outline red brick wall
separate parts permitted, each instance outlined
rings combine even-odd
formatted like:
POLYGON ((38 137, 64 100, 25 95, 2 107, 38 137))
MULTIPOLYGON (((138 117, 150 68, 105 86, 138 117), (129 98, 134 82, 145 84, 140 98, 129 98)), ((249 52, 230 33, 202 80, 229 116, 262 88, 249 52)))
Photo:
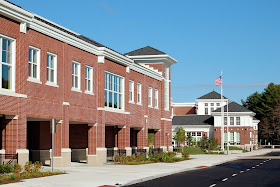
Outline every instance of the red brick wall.
POLYGON ((173 106, 171 107, 173 110, 173 115, 183 115, 192 114, 196 114, 196 107, 177 107, 173 106))
MULTIPOLYGON (((163 122, 161 118, 170 118, 170 111, 165 111, 162 104, 164 100, 164 82, 156 80, 140 73, 130 70, 130 74, 126 72, 126 67, 106 59, 104 64, 97 62, 97 56, 89 53, 30 29, 24 34, 19 32, 19 23, 10 20, 0 15, 0 33, 12 37, 16 39, 16 93, 26 94, 28 98, 19 98, 8 96, 0 95, 0 114, 5 115, 18 115, 18 119, 1 122, 4 129, 2 132, 3 140, 2 144, 5 148, 7 153, 15 153, 17 149, 26 149, 28 136, 27 131, 27 119, 32 118, 45 119, 53 119, 62 120, 57 125, 57 132, 55 135, 55 156, 60 156, 61 148, 69 148, 69 137, 71 146, 76 147, 85 147, 86 140, 91 140, 88 144, 90 153, 95 154, 95 147, 105 147, 105 124, 116 125, 126 127, 126 129, 118 132, 123 136, 118 143, 120 147, 125 147, 130 146, 130 127, 144 128, 137 135, 137 142, 139 147, 144 147, 148 145, 147 136, 147 129, 162 129, 160 132, 160 146, 167 145, 171 145, 171 136, 168 137, 162 136, 168 132, 171 134, 171 122, 163 122), (125 83, 125 111, 131 114, 122 114, 97 110, 98 107, 104 108, 104 76, 106 70, 124 77, 125 83), (28 77, 28 49, 30 45, 40 49, 40 80, 42 84, 35 83, 27 81, 28 77), (59 87, 46 86, 47 52, 55 53, 57 56, 57 84, 59 87), (68 124, 72 121, 76 121, 94 124, 97 123, 96 126, 89 127, 88 136, 80 139, 77 145, 73 144, 71 131, 68 124), (80 62, 81 70, 81 92, 72 91, 72 60, 80 62), (128 102, 129 89, 128 91, 129 80, 134 80, 134 97, 136 103, 137 85, 138 82, 142 84, 142 105, 132 104, 128 102), (93 91, 94 95, 85 94, 85 65, 89 65, 93 67, 93 91), (159 89, 159 109, 151 108, 148 107, 148 87, 153 87, 153 107, 154 105, 154 90, 159 89), (63 102, 67 102, 71 105, 63 105, 63 102), (9 141, 5 141, 8 137, 9 141)), ((49 149, 49 134, 42 135, 47 141, 38 147, 49 149)), ((165 65, 162 64, 153 66, 160 71, 163 71, 165 65)), ((48 131, 49 125, 45 125, 43 121, 40 126, 44 131, 48 131)), ((84 129, 78 132, 84 135, 87 131, 84 129)))
POLYGON ((73 149, 84 149, 88 147, 88 125, 86 124, 70 124, 70 132, 69 136, 70 142, 70 148, 73 149))

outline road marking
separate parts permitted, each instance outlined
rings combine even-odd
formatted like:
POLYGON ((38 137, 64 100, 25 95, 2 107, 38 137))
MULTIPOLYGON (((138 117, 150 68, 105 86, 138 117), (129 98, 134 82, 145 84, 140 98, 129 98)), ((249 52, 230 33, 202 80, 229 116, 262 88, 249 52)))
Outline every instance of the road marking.
POLYGON ((259 165, 255 165, 258 167, 259 167, 259 165))
POLYGON ((252 167, 253 170, 255 167, 252 167))
POLYGON ((217 185, 215 184, 213 184, 208 187, 213 187, 217 185))
POLYGON ((262 161, 265 163, 267 161, 262 161))
MULTIPOLYGON (((271 160, 270 158, 269 160, 271 160)), ((280 155, 279 154, 279 156, 280 156, 280 155)))
POLYGON ((240 173, 243 173, 245 171, 240 171, 240 173))
POLYGON ((222 181, 224 182, 228 180, 228 178, 224 178, 222 181))
POLYGON ((250 169, 247 169, 248 172, 250 169))
POLYGON ((264 163, 259 163, 262 165, 264 163))
POLYGON ((237 175, 238 174, 234 174, 232 175, 233 177, 237 175))

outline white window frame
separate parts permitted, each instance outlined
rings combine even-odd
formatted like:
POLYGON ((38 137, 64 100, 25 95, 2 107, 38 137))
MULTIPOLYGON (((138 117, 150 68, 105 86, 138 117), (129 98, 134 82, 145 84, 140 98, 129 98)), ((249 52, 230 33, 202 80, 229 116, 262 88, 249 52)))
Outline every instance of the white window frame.
POLYGON ((155 106, 154 106, 157 110, 159 108, 158 103, 158 89, 155 89, 154 103, 155 106))
POLYGON ((137 104, 141 105, 142 103, 142 84, 141 83, 137 83, 137 104))
POLYGON ((41 52, 39 48, 33 46, 29 46, 28 54, 29 54, 28 59, 28 79, 27 79, 28 81, 42 84, 42 82, 40 82, 40 63, 41 65, 40 61, 41 57, 40 59, 40 54, 41 52), (30 49, 32 50, 32 54, 35 50, 37 54, 36 58, 37 62, 36 63, 37 67, 36 69, 37 73, 37 77, 34 77, 33 73, 32 69, 33 70, 34 63, 33 54, 31 56, 32 57, 32 61, 31 62, 29 58, 30 54, 29 53, 30 53, 30 49), (29 65, 30 63, 32 67, 31 68, 31 77, 29 74, 29 65))
POLYGON ((134 104, 134 81, 133 80, 129 80, 129 102, 134 104))
POLYGON ((152 87, 149 87, 148 90, 148 107, 152 107, 153 105, 153 100, 152 102, 153 96, 152 98, 153 92, 153 91, 152 87))
POLYGON ((0 81, 0 88, 1 92, 6 92, 10 93, 11 92, 15 92, 15 78, 16 68, 15 64, 16 60, 16 39, 5 35, 0 34, 0 75, 2 78, 2 64, 7 65, 7 63, 3 63, 2 60, 2 43, 3 38, 10 41, 11 43, 11 51, 12 49, 11 56, 12 54, 11 60, 11 64, 9 65, 11 68, 11 84, 10 89, 8 89, 2 88, 2 81, 0 81))
POLYGON ((240 117, 236 117, 236 125, 240 125, 241 121, 241 118, 240 117), (237 120, 238 119, 240 120, 237 120))
MULTIPOLYGON (((46 85, 57 87, 58 87, 57 82, 57 55, 53 53, 49 52, 47 52, 47 61, 49 60, 48 56, 53 56, 54 58, 54 69, 53 67, 54 71, 54 81, 52 82, 47 79, 46 85)), ((48 70, 48 67, 47 68, 48 70)))
POLYGON ((81 89, 81 63, 76 61, 72 61, 72 91, 80 91, 81 89), (77 66, 77 75, 74 75, 73 72, 73 64, 76 64, 77 66), (76 83, 74 82, 73 82, 73 76, 77 77, 78 81, 77 82, 78 85, 74 85, 73 87, 73 83, 76 83))
POLYGON ((230 125, 234 125, 235 121, 234 117, 230 117, 230 125))
POLYGON ((209 103, 204 103, 205 111, 204 110, 205 115, 209 115, 208 104, 209 103))
POLYGON ((89 94, 93 94, 93 67, 86 65, 85 68, 85 93, 89 94), (88 81, 90 81, 90 89, 88 89, 88 81), (88 70, 89 68, 88 77, 86 76, 87 72, 87 68, 88 70))
POLYGON ((125 94, 124 85, 124 77, 121 76, 107 71, 105 71, 105 91, 104 93, 105 95, 107 91, 107 96, 103 99, 107 98, 107 101, 104 102, 105 109, 106 108, 110 110, 117 111, 124 111, 125 106, 124 99, 124 92, 125 94), (117 102, 117 108, 114 108, 114 96, 115 92, 117 95, 118 100, 120 95, 121 95, 121 102, 117 102), (115 77, 120 79, 120 84, 121 85, 117 86, 117 91, 114 91, 114 83, 115 77), (112 92, 112 107, 109 106, 109 92, 112 92), (112 75, 112 89, 110 89, 109 84, 110 84, 109 79, 109 75, 112 75), (107 102, 107 106, 106 107, 105 102, 107 102), (106 83, 106 79, 107 81, 107 86, 106 83), (120 88, 121 90, 121 91, 119 90, 120 88), (107 80, 106 78, 107 75, 107 80), (119 108, 120 107, 122 108, 119 108))

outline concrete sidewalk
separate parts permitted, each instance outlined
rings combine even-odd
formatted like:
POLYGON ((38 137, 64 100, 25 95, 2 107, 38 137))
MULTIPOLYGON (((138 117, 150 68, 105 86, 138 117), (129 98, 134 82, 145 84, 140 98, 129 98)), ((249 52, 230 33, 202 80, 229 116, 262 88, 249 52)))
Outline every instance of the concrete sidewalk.
MULTIPOLYGON (((56 186, 80 186, 78 187, 87 186, 101 186, 106 185, 119 186, 137 183, 143 181, 151 180, 152 179, 169 175, 185 171, 197 169, 197 167, 204 166, 212 166, 233 160, 265 154, 274 151, 280 151, 280 149, 264 149, 241 154, 221 155, 191 155, 191 160, 184 161, 175 163, 160 163, 140 165, 118 165, 110 164, 99 166, 89 166, 85 164, 78 164, 73 163, 72 167, 64 168, 55 168, 56 170, 65 171, 67 172, 67 174, 59 175, 55 176, 24 180, 24 182, 9 184, 6 186, 13 186, 17 187, 22 186, 39 186, 43 187, 56 186)), ((44 170, 50 170, 50 167, 45 167, 44 170)))

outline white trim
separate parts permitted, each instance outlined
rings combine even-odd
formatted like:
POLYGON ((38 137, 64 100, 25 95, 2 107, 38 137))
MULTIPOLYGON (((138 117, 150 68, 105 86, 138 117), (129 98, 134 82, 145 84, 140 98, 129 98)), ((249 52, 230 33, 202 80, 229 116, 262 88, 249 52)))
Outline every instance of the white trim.
MULTIPOLYGON (((73 60, 72 61, 72 65, 71 63, 72 67, 72 78, 71 76, 72 80, 72 88, 71 90, 73 91, 82 92, 81 89, 81 63, 77 61, 73 60), (77 77, 78 81, 77 79, 77 85, 74 85, 74 88, 73 86, 73 75, 74 77, 77 77), (77 75, 75 75, 75 72, 74 75, 73 74, 73 64, 77 65, 78 66, 74 66, 76 68, 78 68, 74 70, 77 71, 77 75)), ((75 84, 75 80, 74 82, 75 84)))
POLYGON ((94 93, 89 91, 85 90, 84 93, 89 95, 93 95, 91 96, 96 95, 94 93))
POLYGON ((26 154, 30 152, 29 151, 28 149, 16 149, 16 153, 22 154, 26 154))
MULTIPOLYGON (((46 85, 48 82, 50 86, 57 85, 57 72, 58 74, 57 67, 57 55, 53 53, 49 52, 47 52, 47 58, 49 54, 49 56, 52 56, 54 57, 54 75, 53 80, 54 78, 53 82, 47 80, 47 81, 46 85)), ((48 57, 47 60, 48 62, 48 57)), ((48 70, 48 67, 47 68, 48 70)))
POLYGON ((168 121, 172 121, 172 119, 162 118, 161 119, 161 120, 168 121))
POLYGON ((0 95, 4 95, 9 96, 21 98, 27 98, 27 95, 23 94, 15 93, 14 91, 10 90, 8 90, 0 89, 0 95))
POLYGON ((85 68, 85 83, 86 81, 85 89, 85 93, 87 94, 94 95, 93 92, 93 67, 88 65, 86 65, 85 68), (87 89, 86 88, 89 80, 90 81, 91 81, 90 89, 89 90, 87 89), (89 77, 87 80, 86 77, 87 79, 86 75, 87 67, 89 70, 89 77))
POLYGON ((50 82, 46 82, 45 85, 55 87, 59 88, 57 87, 60 87, 56 84, 50 82))
POLYGON ((148 115, 144 115, 144 118, 148 118, 148 115))
POLYGON ((71 152, 70 153, 72 152, 71 149, 72 148, 63 148, 62 147, 61 152, 69 152, 67 153, 71 152))
POLYGON ((5 115, 5 119, 12 119, 10 120, 14 119, 14 120, 18 119, 18 115, 5 115))
POLYGON ((97 110, 102 110, 100 111, 105 110, 105 108, 99 107, 98 106, 97 110))
POLYGON ((177 60, 170 56, 166 54, 161 54, 163 55, 145 55, 131 56, 127 55, 129 59, 130 58, 134 60, 143 61, 152 61, 151 63, 155 62, 159 62, 161 61, 169 65, 173 65, 173 64, 177 63, 177 60))
POLYGON ((98 63, 103 63, 104 65, 105 61, 105 56, 98 56, 98 63))
POLYGON ((69 107, 70 103, 68 102, 63 102, 63 105, 68 105, 69 107))
POLYGON ((124 114, 130 114, 130 112, 125 112, 124 110, 107 107, 104 107, 104 110, 108 112, 112 112, 124 114))
POLYGON ((102 147, 98 147, 97 146, 96 151, 107 151, 107 148, 102 147))
POLYGON ((25 35, 27 31, 27 23, 25 22, 21 23, 20 24, 20 32, 24 33, 25 35))
POLYGON ((72 86, 71 91, 73 91, 81 93, 83 92, 79 89, 75 88, 74 88, 72 86))
MULTIPOLYGON (((29 81, 31 79, 37 80, 37 83, 41 83, 39 82, 43 83, 40 81, 40 73, 41 67, 40 69, 41 65, 41 52, 40 48, 39 48, 29 45, 28 53, 29 55, 29 49, 35 50, 37 54, 37 76, 36 78, 32 77, 30 77, 28 76, 29 81)), ((29 61, 28 59, 28 63, 29 65, 29 61)), ((33 60, 32 64, 34 62, 33 60)), ((35 81, 30 81, 33 82, 35 81)), ((29 72, 29 69, 28 70, 29 72)))
POLYGON ((35 83, 42 84, 42 82, 37 79, 30 77, 28 77, 27 81, 35 83))
POLYGON ((197 105, 197 104, 192 102, 190 103, 175 103, 171 102, 171 106, 176 107, 196 107, 197 105))

